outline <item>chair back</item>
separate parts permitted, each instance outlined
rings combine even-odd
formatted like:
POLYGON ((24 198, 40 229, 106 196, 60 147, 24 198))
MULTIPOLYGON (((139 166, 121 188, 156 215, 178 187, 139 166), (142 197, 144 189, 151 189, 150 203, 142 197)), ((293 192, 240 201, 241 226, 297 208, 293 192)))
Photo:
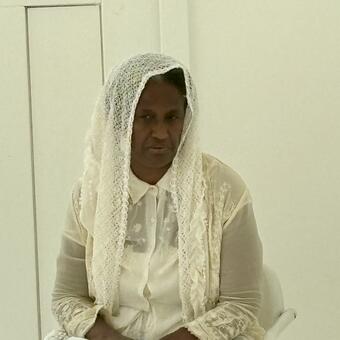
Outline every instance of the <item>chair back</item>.
POLYGON ((280 316, 284 311, 284 307, 283 296, 281 287, 280 282, 277 276, 273 270, 264 264, 263 269, 262 294, 262 303, 258 317, 260 325, 266 330, 270 329, 275 323, 280 316))

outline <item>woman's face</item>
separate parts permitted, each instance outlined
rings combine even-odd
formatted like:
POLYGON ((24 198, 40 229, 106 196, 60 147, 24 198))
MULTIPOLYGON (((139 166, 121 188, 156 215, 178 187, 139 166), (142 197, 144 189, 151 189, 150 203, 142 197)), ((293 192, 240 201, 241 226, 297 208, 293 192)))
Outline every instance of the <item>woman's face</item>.
POLYGON ((158 78, 148 81, 140 97, 136 108, 133 126, 131 148, 131 167, 135 174, 143 180, 155 176, 160 173, 163 175, 170 166, 179 146, 184 123, 185 111, 185 98, 175 86, 158 78))

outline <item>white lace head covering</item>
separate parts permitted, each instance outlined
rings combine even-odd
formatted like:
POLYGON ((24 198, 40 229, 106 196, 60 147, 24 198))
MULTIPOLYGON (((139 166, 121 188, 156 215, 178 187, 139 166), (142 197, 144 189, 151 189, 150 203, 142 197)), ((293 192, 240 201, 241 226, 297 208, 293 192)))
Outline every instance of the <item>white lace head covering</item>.
POLYGON ((180 145, 170 168, 171 195, 178 221, 178 245, 180 284, 180 293, 184 319, 192 319, 194 315, 201 314, 204 308, 204 249, 200 236, 204 231, 203 225, 192 227, 202 204, 204 187, 202 172, 202 156, 198 142, 198 111, 195 89, 190 74, 182 64, 170 57, 160 54, 147 53, 135 56, 127 60, 110 72, 95 106, 90 129, 87 135, 83 177, 82 175, 80 221, 93 237, 93 255, 92 259, 93 281, 97 304, 102 305, 107 312, 117 314, 119 307, 119 283, 120 267, 126 233, 128 204, 128 187, 132 129, 135 110, 141 93, 150 77, 164 73, 175 68, 181 68, 184 73, 188 103, 180 145), (202 289, 197 289, 197 284, 192 284, 192 276, 200 276, 202 289), (193 245, 192 237, 193 231, 195 240, 193 245))

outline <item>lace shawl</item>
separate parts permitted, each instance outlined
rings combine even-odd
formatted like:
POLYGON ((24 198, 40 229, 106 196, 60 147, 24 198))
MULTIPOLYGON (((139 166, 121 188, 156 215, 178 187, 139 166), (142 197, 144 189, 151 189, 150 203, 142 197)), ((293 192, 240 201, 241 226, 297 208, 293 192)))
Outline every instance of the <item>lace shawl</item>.
POLYGON ((96 304, 101 306, 110 314, 117 315, 119 308, 119 277, 127 224, 128 198, 128 183, 130 163, 131 139, 134 114, 139 98, 149 78, 155 75, 162 74, 174 68, 181 68, 184 72, 188 102, 181 142, 171 167, 171 195, 177 216, 179 229, 178 234, 179 278, 180 294, 183 310, 183 321, 190 321, 205 312, 206 297, 205 293, 206 285, 205 248, 203 242, 206 229, 202 207, 205 187, 202 174, 202 155, 198 142, 198 111, 195 87, 189 73, 182 64, 168 56, 148 53, 132 57, 111 71, 97 100, 91 122, 91 126, 86 138, 86 145, 84 161, 84 170, 81 180, 80 221, 93 237, 93 257, 91 263, 96 304))

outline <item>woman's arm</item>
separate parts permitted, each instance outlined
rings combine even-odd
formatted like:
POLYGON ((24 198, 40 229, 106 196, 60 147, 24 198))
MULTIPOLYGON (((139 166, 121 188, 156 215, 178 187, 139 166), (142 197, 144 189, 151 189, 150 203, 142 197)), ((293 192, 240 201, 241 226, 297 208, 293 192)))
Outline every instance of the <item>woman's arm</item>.
POLYGON ((105 339, 109 340, 120 339, 125 339, 102 319, 99 315, 103 307, 97 304, 88 296, 88 286, 85 259, 85 229, 81 226, 78 218, 79 214, 79 183, 77 183, 72 191, 72 198, 67 211, 66 219, 62 238, 60 252, 57 261, 57 270, 54 288, 52 295, 52 311, 59 323, 70 336, 85 337, 92 340, 98 340, 105 339))
POLYGON ((233 339, 239 335, 245 335, 250 340, 263 340, 264 330, 259 326, 256 315, 260 308, 261 296, 262 266, 262 246, 258 234, 257 228, 249 195, 247 190, 243 195, 233 213, 223 227, 223 234, 221 250, 220 285, 220 296, 219 301, 215 308, 207 312, 202 316, 186 325, 189 331, 200 339, 219 340, 228 340, 233 339))
POLYGON ((61 241, 61 245, 59 255, 57 259, 57 268, 54 289, 52 295, 52 311, 59 324, 64 328, 69 335, 83 337, 91 326, 92 327, 102 306, 95 305, 93 300, 89 298, 85 262, 85 248, 75 206, 75 192, 77 188, 76 186, 72 192, 71 202, 68 207, 61 241))

